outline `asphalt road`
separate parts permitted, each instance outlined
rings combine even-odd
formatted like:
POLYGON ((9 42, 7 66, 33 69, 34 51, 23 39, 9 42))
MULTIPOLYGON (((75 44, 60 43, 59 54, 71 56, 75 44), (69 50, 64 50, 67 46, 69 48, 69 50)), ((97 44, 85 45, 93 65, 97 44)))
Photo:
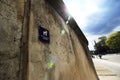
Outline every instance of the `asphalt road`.
POLYGON ((120 55, 106 55, 101 57, 103 58, 101 59, 96 58, 93 60, 97 61, 98 64, 105 68, 114 73, 119 77, 120 77, 120 55))

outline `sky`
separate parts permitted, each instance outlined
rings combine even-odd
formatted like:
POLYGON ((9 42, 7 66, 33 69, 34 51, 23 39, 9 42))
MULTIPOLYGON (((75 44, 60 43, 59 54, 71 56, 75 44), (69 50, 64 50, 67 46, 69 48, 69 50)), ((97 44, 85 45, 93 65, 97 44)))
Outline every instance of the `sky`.
POLYGON ((65 3, 68 9, 69 13, 73 16, 80 28, 82 30, 89 42, 89 48, 90 50, 94 50, 94 40, 97 41, 98 41, 98 37, 105 36, 107 36, 116 31, 120 31, 120 0, 63 0, 65 3))

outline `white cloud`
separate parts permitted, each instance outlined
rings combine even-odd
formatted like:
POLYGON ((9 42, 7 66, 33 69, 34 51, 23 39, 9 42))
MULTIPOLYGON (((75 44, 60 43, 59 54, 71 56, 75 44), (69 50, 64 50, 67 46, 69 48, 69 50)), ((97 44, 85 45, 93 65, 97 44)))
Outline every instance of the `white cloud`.
POLYGON ((113 31, 113 32, 120 31, 120 25, 116 27, 113 31))
POLYGON ((88 20, 88 17, 93 14, 97 12, 98 13, 102 12, 101 11, 101 8, 99 6, 102 2, 102 0, 89 0, 91 1, 87 0, 62 0, 65 2, 69 12, 75 19, 78 24, 79 24, 80 28, 86 28, 86 26, 90 20, 88 20))
POLYGON ((94 45, 95 45, 94 41, 98 41, 98 36, 94 35, 87 34, 89 35, 86 35, 87 40, 89 41, 89 45, 88 46, 90 50, 94 50, 94 45))
MULTIPOLYGON (((104 8, 100 6, 106 1, 104 0, 63 0, 66 4, 67 8, 68 6, 69 11, 71 14, 75 19, 78 24, 85 34, 85 35, 89 42, 89 48, 90 50, 94 50, 94 40, 97 41, 98 41, 98 38, 102 36, 108 36, 108 34, 98 35, 94 34, 96 35, 91 34, 93 35, 86 33, 88 32, 84 32, 85 29, 89 27, 86 26, 94 22, 96 23, 96 24, 101 22, 102 21, 106 19, 104 17, 106 16, 103 14, 107 13, 108 9, 107 7, 104 8), (90 18, 91 14, 93 17, 94 15, 95 14, 97 13, 97 15, 94 16, 96 17, 94 17, 90 18)), ((119 26, 112 31, 114 32, 120 30, 120 26, 119 26)))

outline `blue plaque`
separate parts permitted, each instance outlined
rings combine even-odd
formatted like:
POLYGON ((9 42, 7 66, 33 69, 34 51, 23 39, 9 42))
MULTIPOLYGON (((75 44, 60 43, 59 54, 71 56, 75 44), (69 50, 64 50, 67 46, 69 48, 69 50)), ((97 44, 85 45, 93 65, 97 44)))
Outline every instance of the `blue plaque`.
POLYGON ((50 41, 50 35, 48 30, 40 26, 39 27, 39 40, 43 42, 49 43, 50 41))

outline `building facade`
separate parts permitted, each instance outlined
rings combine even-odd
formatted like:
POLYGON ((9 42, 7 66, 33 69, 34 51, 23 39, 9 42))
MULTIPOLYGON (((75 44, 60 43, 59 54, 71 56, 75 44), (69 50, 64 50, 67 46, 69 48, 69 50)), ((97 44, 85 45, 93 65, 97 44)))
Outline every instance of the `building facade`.
POLYGON ((1 31, 0 38, 0 80, 98 80, 98 78, 94 68, 92 60, 90 56, 88 46, 88 42, 84 35, 75 21, 67 12, 64 4, 62 0, 53 0, 55 1, 47 0, 11 0, 13 1, 6 0, 2 0, 4 1, 0 1, 0 9, 1 7, 0 16, 0 33, 1 31))

